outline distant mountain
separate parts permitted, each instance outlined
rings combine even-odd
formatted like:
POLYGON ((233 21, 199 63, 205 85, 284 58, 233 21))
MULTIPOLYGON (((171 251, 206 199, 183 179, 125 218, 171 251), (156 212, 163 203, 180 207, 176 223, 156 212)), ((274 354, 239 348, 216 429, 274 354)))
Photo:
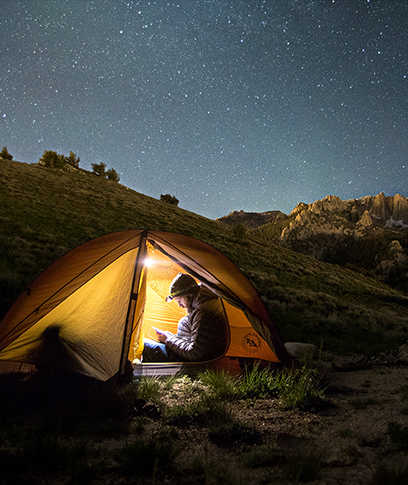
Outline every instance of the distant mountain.
POLYGON ((312 214, 325 217, 336 214, 341 216, 341 214, 352 222, 356 222, 364 226, 375 226, 395 228, 408 228, 408 199, 398 194, 394 196, 386 197, 383 193, 373 196, 368 196, 358 199, 353 199, 342 201, 338 196, 329 195, 322 199, 308 205, 301 203, 297 205, 290 215, 291 216, 304 213, 304 215, 294 221, 294 225, 302 224, 302 217, 308 217, 312 214))
POLYGON ((269 223, 279 224, 290 219, 291 223, 293 218, 305 210, 317 215, 338 212, 348 212, 351 219, 355 221, 362 220, 362 225, 371 225, 370 218, 373 225, 386 227, 408 229, 408 199, 398 194, 394 196, 386 197, 383 192, 374 196, 367 196, 358 199, 342 200, 338 197, 333 195, 328 195, 324 199, 318 200, 310 204, 306 204, 301 202, 293 209, 289 216, 277 210, 258 213, 254 212, 234 211, 228 215, 217 219, 219 221, 230 226, 239 223, 245 224, 250 229, 258 228, 269 223))
POLYGON ((234 211, 227 216, 216 219, 220 222, 229 226, 232 226, 238 224, 244 224, 250 229, 256 228, 271 222, 275 223, 284 220, 286 220, 288 216, 280 211, 270 211, 259 213, 253 213, 255 212, 248 213, 242 210, 238 211, 234 211))
MULTIPOLYGON (((253 214, 240 214, 240 221, 257 234, 282 246, 314 257, 322 261, 367 271, 389 285, 408 291, 408 199, 398 194, 388 197, 381 193, 374 196, 367 196, 359 199, 341 200, 338 196, 329 195, 310 204, 299 203, 288 216, 282 215, 262 225, 262 219, 253 214)), ((228 219, 230 223, 234 220, 230 215, 228 219)))

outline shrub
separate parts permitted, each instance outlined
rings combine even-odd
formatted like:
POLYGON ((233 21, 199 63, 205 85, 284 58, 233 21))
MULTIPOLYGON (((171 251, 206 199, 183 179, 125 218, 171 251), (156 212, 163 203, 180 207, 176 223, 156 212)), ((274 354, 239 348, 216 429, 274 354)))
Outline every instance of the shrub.
POLYGON ((304 366, 300 371, 289 373, 285 376, 285 372, 281 374, 281 379, 278 386, 281 388, 280 397, 281 405, 285 408, 305 408, 316 402, 324 400, 324 390, 321 384, 321 377, 316 369, 308 369, 304 366))
POLYGON ((272 447, 269 445, 263 445, 259 446, 256 446, 246 453, 243 458, 246 466, 250 468, 270 467, 281 463, 285 460, 285 456, 283 451, 279 448, 272 447))
POLYGON ((160 200, 172 205, 178 205, 179 201, 175 196, 171 196, 170 194, 163 194, 160 196, 160 200))
POLYGON ((205 395, 186 404, 177 405, 165 410, 165 420, 168 424, 182 426, 187 426, 193 424, 204 426, 219 426, 232 421, 231 410, 227 407, 226 403, 213 398, 213 395, 205 395))
POLYGON ((0 158, 2 158, 8 160, 13 160, 13 156, 8 152, 7 147, 3 147, 2 151, 0 153, 0 158))
POLYGON ((241 223, 239 223, 233 226, 233 234, 235 239, 239 242, 244 242, 247 240, 249 231, 248 230, 247 226, 241 223))
POLYGON ((117 172, 112 168, 108 169, 105 174, 107 179, 115 182, 119 182, 120 178, 117 172))
POLYGON ((146 401, 158 402, 160 399, 161 383, 160 378, 156 377, 143 377, 137 381, 129 387, 135 387, 136 391, 136 395, 138 399, 142 399, 146 401))
POLYGON ((102 162, 98 163, 91 163, 93 172, 94 173, 100 176, 105 176, 105 174, 106 164, 102 162))
POLYGON ((288 371, 276 372, 268 368, 261 369, 257 366, 247 369, 242 377, 238 378, 231 376, 227 373, 223 372, 205 371, 199 375, 200 380, 209 387, 218 399, 223 400, 229 400, 238 398, 245 399, 251 399, 273 397, 279 397, 281 405, 285 408, 304 408, 317 401, 322 401, 324 398, 324 390, 320 384, 320 376, 317 370, 304 367, 296 371, 288 371))
POLYGON ((70 153, 69 157, 66 158, 66 162, 70 165, 75 168, 79 168, 79 166, 80 158, 75 155, 71 150, 70 153))
POLYGON ((408 482, 408 461, 404 456, 402 459, 399 457, 394 459, 383 461, 376 465, 375 469, 373 473, 371 484, 374 485, 406 485, 408 482))
POLYGON ((215 444, 221 447, 228 447, 235 444, 255 444, 261 441, 261 433, 255 428, 249 424, 233 420, 222 424, 221 425, 211 426, 209 430, 209 439, 215 444))
POLYGON ((232 376, 228 373, 224 371, 218 371, 206 370, 206 371, 199 373, 198 377, 203 384, 209 387, 218 399, 225 400, 233 399, 238 396, 239 388, 239 379, 232 376))
POLYGON ((2 446, 0 453, 0 458, 2 462, 2 466, 0 470, 0 479, 22 475, 28 474, 36 476, 53 475, 57 473, 68 473, 71 475, 77 475, 84 471, 88 466, 89 450, 88 444, 84 441, 76 440, 65 441, 54 432, 50 431, 45 428, 30 428, 25 431, 25 436, 20 436, 21 440, 19 442, 17 436, 9 435, 10 442, 2 446))
POLYGON ((315 481, 318 477, 323 464, 324 455, 323 451, 316 447, 312 446, 310 448, 306 448, 298 453, 290 454, 287 458, 287 462, 288 476, 291 477, 294 483, 315 481))
POLYGON ((48 151, 46 150, 40 160, 48 168, 55 168, 60 169, 64 168, 66 162, 67 164, 66 159, 63 155, 59 155, 57 152, 49 150, 48 151))
POLYGON ((115 457, 120 466, 121 472, 127 475, 140 474, 147 475, 152 473, 155 474, 158 469, 165 469, 168 473, 168 469, 172 464, 179 451, 174 442, 174 436, 170 436, 165 431, 153 437, 146 441, 143 441, 139 438, 131 443, 127 443, 117 452, 115 457))
POLYGON ((239 382, 239 393, 242 398, 262 398, 276 396, 278 395, 279 380, 277 380, 278 374, 276 374, 268 368, 262 369, 255 365, 252 369, 246 369, 246 370, 242 378, 239 382))

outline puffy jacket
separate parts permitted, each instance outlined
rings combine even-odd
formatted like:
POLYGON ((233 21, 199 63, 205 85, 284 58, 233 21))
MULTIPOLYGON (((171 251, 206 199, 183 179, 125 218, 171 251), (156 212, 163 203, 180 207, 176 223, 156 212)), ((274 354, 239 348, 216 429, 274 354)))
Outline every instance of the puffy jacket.
POLYGON ((222 356, 227 349, 229 341, 229 331, 227 319, 220 299, 206 287, 200 285, 200 287, 191 304, 191 309, 190 313, 179 321, 177 335, 167 334, 166 346, 172 355, 172 360, 197 361, 201 361, 210 360, 222 356))

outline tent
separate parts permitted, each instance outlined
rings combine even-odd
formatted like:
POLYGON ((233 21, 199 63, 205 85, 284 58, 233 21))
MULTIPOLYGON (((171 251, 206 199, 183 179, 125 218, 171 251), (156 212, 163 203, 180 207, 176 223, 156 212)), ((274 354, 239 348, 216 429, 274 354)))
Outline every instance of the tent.
POLYGON ((200 283, 210 288, 222 299, 230 327, 230 343, 225 355, 216 360, 222 368, 230 368, 251 361, 264 361, 278 365, 289 365, 290 362, 281 338, 256 290, 242 272, 226 257, 209 245, 189 236, 161 231, 128 230, 109 234, 80 245, 59 259, 37 277, 28 289, 11 308, 0 324, 0 361, 33 364, 45 331, 51 327, 58 327, 60 337, 84 374, 103 380, 123 376, 131 361, 136 375, 152 372, 166 374, 165 369, 187 366, 187 363, 163 364, 137 364, 143 350, 143 337, 154 337, 153 326, 175 332, 178 321, 185 313, 174 301, 166 304, 165 299, 171 281, 178 272, 187 272, 200 283))

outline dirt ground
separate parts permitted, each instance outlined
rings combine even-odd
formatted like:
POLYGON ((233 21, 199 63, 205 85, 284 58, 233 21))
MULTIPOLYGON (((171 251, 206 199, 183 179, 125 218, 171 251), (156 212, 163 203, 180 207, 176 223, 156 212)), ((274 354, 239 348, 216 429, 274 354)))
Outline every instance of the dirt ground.
MULTIPOLYGON (((408 427, 408 366, 382 365, 368 369, 345 372, 335 371, 330 368, 326 372, 328 404, 305 411, 283 410, 276 399, 268 399, 234 403, 234 413, 240 421, 253 425, 261 431, 262 445, 282 450, 288 458, 283 465, 249 468, 245 464, 244 457, 248 455, 248 447, 231 447, 223 449, 213 444, 197 429, 185 430, 183 451, 178 458, 181 468, 187 469, 195 457, 204 458, 213 469, 218 463, 230 477, 213 483, 238 483, 255 484, 298 483, 296 467, 302 466, 296 457, 302 456, 308 460, 319 461, 317 475, 308 483, 330 485, 347 483, 362 485, 384 483, 374 479, 376 471, 383 463, 396 470, 404 461, 408 451, 400 451, 390 436, 388 426, 391 421, 397 423, 402 427, 408 427), (291 460, 293 456, 293 466, 288 476, 291 460)), ((177 479, 181 483, 197 483, 186 476, 185 480, 177 479)), ((170 477, 168 483, 173 483, 170 477)))
MULTIPOLYGON (((314 485, 341 485, 345 484, 372 485, 408 484, 408 365, 375 363, 368 369, 343 372, 332 368, 332 363, 324 365, 327 400, 303 411, 283 409, 278 399, 258 399, 228 402, 236 422, 246 424, 259 431, 259 439, 256 443, 232 441, 225 447, 210 440, 208 427, 197 425, 166 425, 159 416, 138 415, 131 418, 131 433, 110 435, 92 443, 90 459, 97 465, 96 474, 81 481, 67 481, 67 475, 38 482, 32 481, 2 480, 0 475, 0 483, 99 483, 105 485, 140 484, 195 485, 286 485, 305 482, 314 485), (160 469, 156 476, 149 474, 142 476, 137 469, 131 474, 121 474, 115 457, 118 450, 135 435, 144 439, 163 433, 164 428, 168 438, 180 451, 171 467, 160 469), (400 426, 402 441, 399 447, 389 430, 389 422, 400 426), (405 466, 405 480, 391 478, 391 471, 397 471, 405 466), (378 479, 379 468, 387 465, 386 479, 378 479), (267 452, 269 461, 264 460, 267 452)), ((173 394, 174 405, 184 398, 173 394)))

